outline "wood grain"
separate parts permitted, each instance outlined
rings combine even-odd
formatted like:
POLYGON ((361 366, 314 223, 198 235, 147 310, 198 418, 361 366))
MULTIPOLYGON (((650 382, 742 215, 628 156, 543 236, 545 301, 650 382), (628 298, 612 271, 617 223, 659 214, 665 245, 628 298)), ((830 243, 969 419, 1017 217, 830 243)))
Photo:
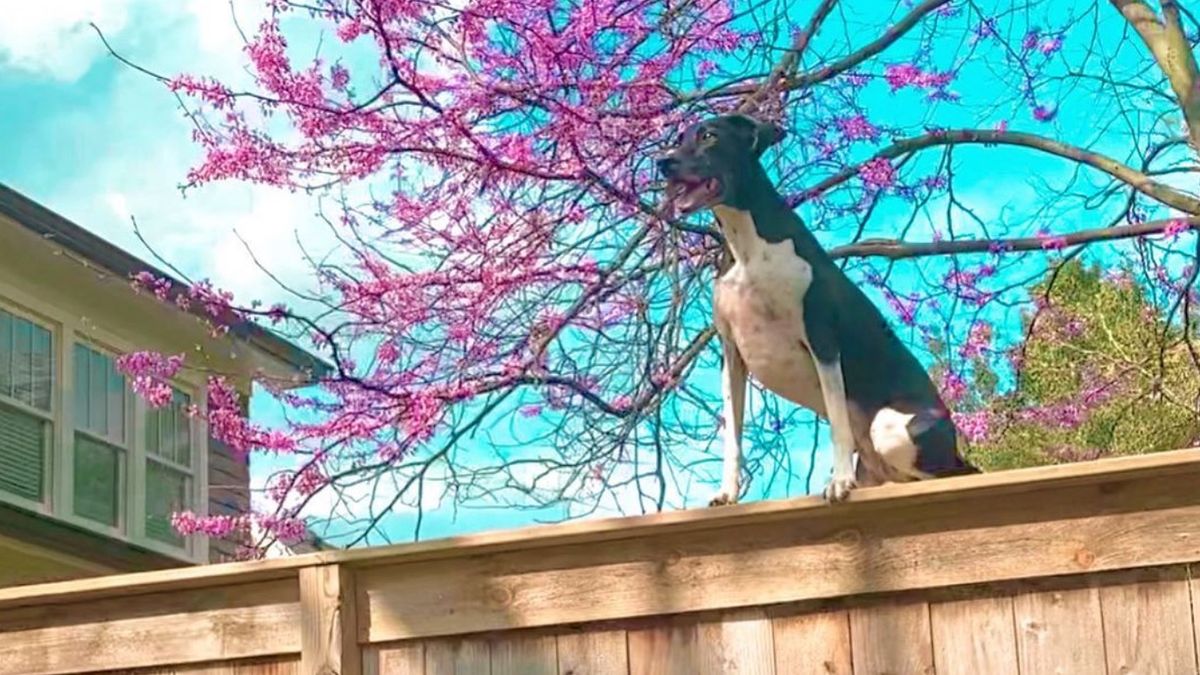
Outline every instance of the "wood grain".
POLYGON ((557 636, 558 675, 629 675, 629 663, 627 647, 627 636, 625 630, 586 630, 581 632, 567 633, 557 636))
POLYGON ((425 675, 425 651, 424 644, 419 642, 394 644, 368 647, 363 650, 363 675, 425 675))
POLYGON ((928 604, 922 602, 901 604, 883 604, 866 607, 852 608, 849 613, 852 657, 855 675, 931 675, 935 672, 933 658, 928 604))
POLYGON ((693 509, 638 517, 602 519, 486 533, 407 544, 315 553, 271 560, 212 565, 0 589, 0 608, 73 602, 180 589, 210 587, 289 577, 294 579, 300 567, 325 564, 364 566, 433 560, 464 559, 480 555, 566 545, 662 536, 770 523, 791 523, 799 519, 826 520, 832 515, 862 519, 864 514, 910 508, 918 505, 968 501, 992 496, 1054 494, 1070 487, 1112 485, 1200 475, 1200 449, 1182 450, 900 484, 892 484, 858 490, 833 515, 820 497, 755 502, 718 509, 693 509))
POLYGON ((1021 673, 1072 674, 1088 675, 1106 672, 1099 592, 1094 587, 1074 590, 1021 593, 1014 598, 1014 615, 1017 634, 1018 661, 1021 673))
POLYGON ((776 668, 779 675, 852 675, 849 617, 845 610, 774 617, 772 621, 776 668))
POLYGON ((356 640, 356 621, 354 579, 352 571, 340 565, 323 565, 300 569, 299 575, 301 655, 300 675, 327 675, 332 672, 341 675, 361 675, 361 651, 356 640))
POLYGON ((490 675, 491 671, 490 645, 487 641, 476 639, 464 640, 439 640, 425 643, 425 675, 490 675))
POLYGON ((361 622, 360 643, 736 608, 863 594, 900 591, 1189 562, 1200 558, 1200 491, 1194 489, 1196 476, 1184 475, 1127 483, 1119 489, 1088 485, 1025 494, 1019 501, 1005 496, 963 501, 950 510, 936 503, 878 512, 861 521, 839 510, 827 510, 821 519, 801 520, 785 528, 773 522, 730 529, 631 539, 618 546, 577 545, 482 556, 455 564, 417 563, 365 568, 358 579, 365 597, 367 619, 361 622))
POLYGON ((764 611, 755 609, 727 613, 718 621, 700 623, 697 628, 698 641, 695 645, 697 653, 699 675, 722 675, 726 673, 736 673, 740 675, 775 675, 775 662, 772 624, 764 611))
POLYGON ((491 644, 491 675, 558 675, 557 643, 555 637, 546 635, 533 636, 519 635, 505 635, 491 644))
POLYGON ((1180 629, 1192 623, 1192 611, 1187 579, 1179 578, 1108 586, 1100 589, 1100 599, 1105 651, 1109 672, 1125 675, 1167 673, 1174 675, 1196 674, 1196 649, 1193 633, 1180 629))
POLYGON ((204 664, 163 668, 129 670, 125 669, 107 672, 103 675, 296 675, 299 671, 299 662, 293 658, 288 660, 254 661, 245 661, 216 664, 204 664))
POLYGON ((1013 602, 1010 596, 935 603, 930 605, 930 614, 936 671, 940 675, 1010 675, 1018 672, 1013 602))
POLYGON ((1192 627, 1194 640, 1194 644, 1198 658, 1198 664, 1200 664, 1200 566, 1196 565, 1191 565, 1186 568, 1186 573, 1189 580, 1189 589, 1190 603, 1192 610, 1192 627))
POLYGON ((662 625, 628 631, 629 675, 695 675, 699 672, 698 655, 695 648, 697 640, 697 626, 693 623, 685 624, 665 623, 662 625))
POLYGON ((299 604, 295 584, 284 581, 150 595, 65 606, 28 607, 0 612, 0 675, 46 675, 79 671, 80 664, 88 663, 90 670, 111 670, 222 661, 251 657, 300 653, 299 604))

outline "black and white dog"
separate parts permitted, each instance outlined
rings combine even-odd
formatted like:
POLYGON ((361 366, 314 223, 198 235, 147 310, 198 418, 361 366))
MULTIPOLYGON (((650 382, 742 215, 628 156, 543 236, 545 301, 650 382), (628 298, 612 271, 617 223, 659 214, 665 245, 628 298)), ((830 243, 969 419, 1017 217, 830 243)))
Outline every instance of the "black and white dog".
POLYGON ((759 160, 764 150, 783 138, 782 128, 741 115, 723 115, 689 127, 657 164, 667 181, 667 202, 684 215, 709 207, 716 216, 733 257, 733 265, 715 282, 714 319, 723 347, 724 453, 722 485, 711 505, 735 503, 740 495, 741 441, 747 376, 751 374, 767 389, 828 419, 835 451, 832 479, 823 493, 828 501, 843 501, 857 485, 904 481, 978 472, 958 455, 956 430, 946 407, 924 368, 894 333, 873 303, 836 265, 774 187, 759 160))

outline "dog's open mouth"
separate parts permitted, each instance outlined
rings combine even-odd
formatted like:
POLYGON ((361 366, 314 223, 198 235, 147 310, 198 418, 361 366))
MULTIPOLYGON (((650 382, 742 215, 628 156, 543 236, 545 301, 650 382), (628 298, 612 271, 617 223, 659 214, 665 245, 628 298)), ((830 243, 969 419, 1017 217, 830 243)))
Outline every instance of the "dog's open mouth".
POLYGON ((676 177, 669 180, 666 187, 666 203, 668 212, 677 211, 682 215, 686 215, 706 207, 714 205, 721 197, 722 189, 721 181, 717 178, 686 178, 676 177))

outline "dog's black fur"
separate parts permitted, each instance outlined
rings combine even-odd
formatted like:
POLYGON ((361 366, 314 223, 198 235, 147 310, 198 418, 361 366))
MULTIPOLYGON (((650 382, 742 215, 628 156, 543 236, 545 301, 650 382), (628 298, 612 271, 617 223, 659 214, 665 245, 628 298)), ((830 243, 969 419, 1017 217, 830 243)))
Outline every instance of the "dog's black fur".
POLYGON ((885 407, 913 416, 906 429, 917 449, 916 469, 930 476, 948 476, 979 471, 960 458, 956 431, 947 408, 929 376, 910 350, 902 343, 877 308, 830 257, 776 189, 760 161, 763 152, 784 137, 782 128, 741 115, 723 115, 688 127, 671 150, 657 162, 661 172, 668 180, 668 192, 683 193, 686 187, 700 185, 702 203, 693 200, 684 207, 689 212, 719 205, 750 213, 758 237, 770 243, 790 241, 796 254, 812 267, 811 283, 802 303, 812 357, 820 362, 841 362, 847 406, 862 465, 888 474, 887 467, 878 467, 864 455, 861 440, 876 414, 885 407))

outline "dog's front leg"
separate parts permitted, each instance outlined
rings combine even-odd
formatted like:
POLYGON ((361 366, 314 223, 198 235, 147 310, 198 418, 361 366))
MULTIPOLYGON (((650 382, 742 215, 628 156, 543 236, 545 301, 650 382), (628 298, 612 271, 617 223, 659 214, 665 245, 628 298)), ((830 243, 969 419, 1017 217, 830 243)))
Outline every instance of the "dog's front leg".
POLYGON ((736 346, 731 339, 721 338, 723 356, 722 377, 723 414, 724 418, 722 480, 719 492, 710 500, 709 505, 714 506, 737 503, 740 492, 740 474, 742 462, 742 441, 743 419, 747 378, 746 366, 736 346))
POLYGON ((845 388, 840 356, 836 354, 823 358, 814 354, 814 360, 829 422, 834 446, 834 463, 832 479, 824 491, 825 500, 832 502, 843 501, 856 486, 854 460, 855 441, 850 422, 845 388))

